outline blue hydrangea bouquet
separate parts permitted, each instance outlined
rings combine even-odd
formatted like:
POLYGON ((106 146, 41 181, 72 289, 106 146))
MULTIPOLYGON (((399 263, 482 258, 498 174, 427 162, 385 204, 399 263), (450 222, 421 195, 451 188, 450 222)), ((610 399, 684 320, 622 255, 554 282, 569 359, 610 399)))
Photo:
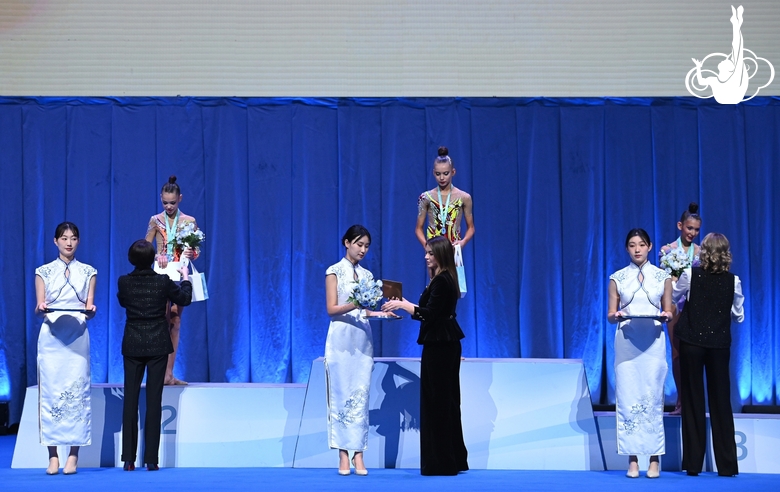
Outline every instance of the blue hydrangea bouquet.
POLYGON ((351 294, 348 301, 360 308, 375 308, 378 303, 383 297, 381 280, 373 280, 366 278, 362 278, 353 285, 351 294))

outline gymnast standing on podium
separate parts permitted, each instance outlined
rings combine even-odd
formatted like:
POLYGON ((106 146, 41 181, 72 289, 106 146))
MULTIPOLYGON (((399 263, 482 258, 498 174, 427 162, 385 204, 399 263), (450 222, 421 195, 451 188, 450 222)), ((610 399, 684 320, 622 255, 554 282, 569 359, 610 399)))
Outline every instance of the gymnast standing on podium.
POLYGON ((126 320, 122 345, 122 352, 124 363, 124 393, 122 439, 122 459, 125 471, 135 470, 136 453, 138 438, 138 406, 140 389, 145 370, 147 374, 146 391, 147 403, 144 434, 144 461, 149 471, 159 470, 158 450, 160 439, 163 388, 168 357, 173 349, 166 313, 169 302, 182 306, 191 304, 192 286, 188 276, 188 267, 183 264, 179 270, 182 280, 179 286, 166 275, 157 274, 152 268, 155 257, 155 250, 151 243, 145 240, 138 240, 132 244, 128 252, 128 260, 135 268, 130 274, 121 276, 118 280, 118 302, 126 311, 126 320))
MULTIPOLYGON (((174 243, 177 232, 186 224, 194 224, 195 230, 198 227, 194 218, 181 212, 179 206, 183 197, 175 175, 171 175, 166 183, 162 186, 160 197, 163 207, 163 212, 152 216, 149 221, 145 240, 149 242, 155 241, 157 245, 157 254, 154 259, 161 268, 165 268, 170 261, 180 261, 182 257, 191 260, 197 259, 200 253, 200 248, 179 247, 174 243)), ((173 371, 179 343, 181 319, 184 305, 173 303, 168 306, 167 316, 173 349, 169 356, 165 377, 165 385, 187 385, 186 381, 180 380, 174 376, 173 371)))
POLYGON ((415 232, 419 242, 424 248, 428 239, 438 236, 446 236, 454 246, 465 246, 471 239, 475 232, 472 209, 472 197, 466 192, 455 187, 452 182, 456 172, 447 147, 438 148, 438 153, 433 166, 433 174, 437 183, 436 188, 422 193, 418 199, 418 214, 415 232), (461 219, 465 219, 467 230, 461 238, 461 219), (425 229, 426 217, 429 226, 425 229))

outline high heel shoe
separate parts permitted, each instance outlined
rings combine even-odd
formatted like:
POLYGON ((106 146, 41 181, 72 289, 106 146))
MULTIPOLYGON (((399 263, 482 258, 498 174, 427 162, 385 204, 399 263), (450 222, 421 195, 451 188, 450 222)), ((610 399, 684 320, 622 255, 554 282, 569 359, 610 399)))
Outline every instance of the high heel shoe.
POLYGON ((650 462, 650 464, 646 473, 646 477, 649 478, 658 478, 660 475, 660 464, 657 462, 650 462), (652 466, 655 465, 655 467, 652 466))
POLYGON ((58 457, 52 457, 49 462, 49 466, 46 471, 47 476, 48 475, 55 475, 59 474, 59 461, 58 457), (52 469, 52 464, 53 466, 52 460, 56 460, 56 467, 52 469))
POLYGON ((355 474, 359 476, 367 476, 368 474, 368 470, 364 468, 365 469, 358 469, 355 463, 355 459, 353 455, 352 461, 351 459, 353 465, 355 468, 355 474))
POLYGON ((66 466, 63 469, 63 474, 66 475, 73 475, 77 473, 77 469, 78 457, 75 457, 75 459, 73 463, 73 467, 69 470, 70 461, 71 463, 70 456, 66 462, 66 466))
POLYGON ((123 470, 126 471, 133 471, 135 470, 135 466, 134 462, 132 462, 126 461, 125 463, 124 461, 123 470))
POLYGON ((348 451, 344 450, 339 450, 339 463, 338 474, 341 476, 348 476, 351 474, 351 470, 349 466, 349 455, 348 451), (347 468, 343 470, 341 463, 343 463, 343 458, 345 455, 347 458, 347 468))
POLYGON ((147 471, 159 471, 159 465, 155 463, 156 464, 147 464, 147 471))

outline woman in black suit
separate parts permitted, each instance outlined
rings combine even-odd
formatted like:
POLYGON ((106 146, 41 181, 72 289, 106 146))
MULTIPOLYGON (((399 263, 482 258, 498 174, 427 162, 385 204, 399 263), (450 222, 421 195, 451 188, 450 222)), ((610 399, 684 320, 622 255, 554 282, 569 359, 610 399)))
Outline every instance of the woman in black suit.
POLYGON ((427 240, 425 257, 431 280, 420 298, 419 305, 415 305, 405 299, 399 300, 390 300, 383 305, 383 311, 404 310, 421 322, 417 343, 423 345, 421 364, 420 425, 421 475, 455 475, 468 469, 467 452, 463 438, 460 407, 460 386, 459 375, 461 356, 461 339, 465 337, 456 319, 456 307, 460 294, 452 244, 446 237, 439 236, 427 240))
POLYGON ((682 410, 682 468, 691 476, 696 476, 702 471, 707 439, 704 375, 706 371, 706 386, 709 408, 713 450, 719 476, 734 476, 738 474, 737 453, 730 390, 730 373, 731 321, 741 323, 744 319, 743 296, 740 278, 729 271, 732 261, 729 242, 723 234, 709 233, 702 242, 700 256, 701 266, 685 269, 674 288, 673 300, 675 304, 685 295, 686 302, 674 333, 680 343, 680 355, 682 410))
POLYGON ((160 437, 163 386, 168 357, 173 350, 166 314, 168 302, 183 306, 191 304, 192 290, 186 265, 181 267, 182 282, 179 286, 166 275, 157 274, 152 268, 155 258, 155 249, 149 241, 139 240, 131 245, 128 254, 129 261, 135 268, 130 274, 121 276, 118 280, 118 297, 120 305, 126 309, 126 321, 122 346, 124 365, 123 447, 122 458, 125 471, 135 470, 136 453, 138 437, 138 403, 141 384, 146 368, 147 374, 146 392, 147 402, 144 437, 145 442, 144 461, 149 471, 158 470, 158 452, 160 437))

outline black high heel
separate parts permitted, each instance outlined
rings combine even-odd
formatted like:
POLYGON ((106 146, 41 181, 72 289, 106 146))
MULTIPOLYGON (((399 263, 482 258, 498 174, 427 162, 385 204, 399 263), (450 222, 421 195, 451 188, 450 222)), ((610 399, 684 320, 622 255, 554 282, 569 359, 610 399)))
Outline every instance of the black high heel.
POLYGON ((135 466, 134 462, 132 462, 126 461, 125 463, 124 461, 123 470, 126 471, 133 471, 135 470, 135 466))

